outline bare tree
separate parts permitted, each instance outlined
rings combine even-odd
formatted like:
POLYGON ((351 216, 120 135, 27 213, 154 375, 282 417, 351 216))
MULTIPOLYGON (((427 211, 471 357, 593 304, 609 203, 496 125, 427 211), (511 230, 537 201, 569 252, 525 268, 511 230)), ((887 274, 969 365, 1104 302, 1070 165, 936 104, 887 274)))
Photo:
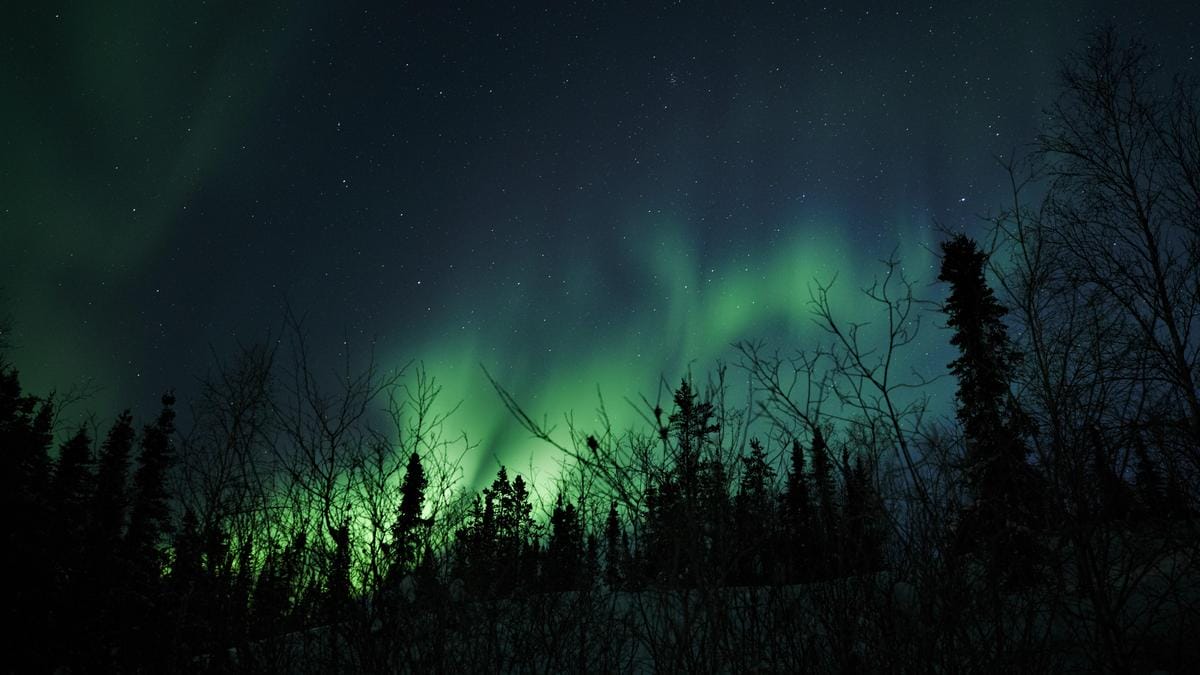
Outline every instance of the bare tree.
POLYGON ((1129 371, 1141 389, 1132 410, 1143 416, 1124 420, 1128 423, 1143 423, 1150 409, 1164 415, 1173 435, 1187 442, 1194 467, 1200 466, 1200 340, 1200 140, 1195 84, 1180 78, 1165 92, 1158 66, 1141 42, 1123 42, 1111 29, 1093 36, 1083 50, 1068 60, 1062 72, 1063 94, 1050 110, 1050 122, 1038 140, 1037 157, 1050 184, 1039 224, 1042 244, 1092 313, 1086 320, 1097 322, 1092 333, 1109 344, 1104 359, 1108 371, 1129 371))

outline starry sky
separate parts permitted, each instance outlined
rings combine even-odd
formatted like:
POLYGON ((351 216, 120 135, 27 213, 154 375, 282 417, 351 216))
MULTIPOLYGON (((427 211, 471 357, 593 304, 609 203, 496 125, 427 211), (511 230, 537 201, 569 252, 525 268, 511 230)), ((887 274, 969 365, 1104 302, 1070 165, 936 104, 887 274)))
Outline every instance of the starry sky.
MULTIPOLYGON (((977 232, 983 215, 1004 206, 1007 185, 994 157, 1027 147, 1054 96, 1060 59, 1105 22, 1149 42, 1168 71, 1198 73, 1200 10, 1191 2, 730 3, 544 3, 258 2, 114 2, 24 3, 6 9, 0 37, 0 289, 15 326, 13 358, 30 390, 42 393, 90 379, 103 387, 86 405, 105 416, 127 406, 146 414, 168 386, 187 396, 212 359, 277 329, 285 302, 305 318, 314 359, 332 369, 346 352, 373 352, 384 367, 420 360, 462 406, 452 423, 478 441, 479 476, 493 472, 497 459, 519 465, 549 462, 511 422, 481 373, 482 363, 536 415, 591 417, 598 387, 620 421, 631 417, 622 397, 654 396, 659 380, 704 373, 740 339, 762 339, 782 349, 810 346, 821 338, 807 312, 809 283, 837 275, 834 305, 849 320, 864 311, 856 290, 881 271, 877 261, 895 251, 920 292, 936 299, 936 225, 977 232)), ((950 357, 944 334, 930 327, 911 364, 940 374, 950 357)))

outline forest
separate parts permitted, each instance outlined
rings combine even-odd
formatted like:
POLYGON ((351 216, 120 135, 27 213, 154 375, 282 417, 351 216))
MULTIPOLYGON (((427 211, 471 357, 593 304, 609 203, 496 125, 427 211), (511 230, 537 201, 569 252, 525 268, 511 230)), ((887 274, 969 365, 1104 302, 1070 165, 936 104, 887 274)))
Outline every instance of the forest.
POLYGON ((464 458, 479 449, 459 437, 435 375, 419 367, 388 373, 372 363, 327 377, 316 369, 301 319, 290 318, 283 334, 219 359, 190 406, 191 428, 176 428, 176 397, 165 393, 158 417, 67 428, 60 421, 61 398, 24 391, 8 345, 0 344, 0 438, 8 577, 5 607, 11 672, 1181 672, 1200 659, 1200 199, 1200 100, 1194 80, 1164 72, 1145 47, 1107 32, 1096 35, 1063 68, 1060 91, 1033 146, 1003 163, 1013 197, 973 236, 946 230, 940 244, 936 304, 922 298, 899 260, 888 260, 859 300, 876 315, 870 325, 840 322, 826 284, 811 287, 811 312, 827 339, 817 346, 739 342, 736 360, 705 373, 668 373, 665 401, 642 400, 642 425, 551 428, 492 376, 496 402, 562 461, 554 481, 543 485, 503 465, 482 492, 464 487, 464 458), (931 412, 924 381, 900 367, 919 332, 941 328, 957 355, 944 369, 955 393, 952 414, 931 412))

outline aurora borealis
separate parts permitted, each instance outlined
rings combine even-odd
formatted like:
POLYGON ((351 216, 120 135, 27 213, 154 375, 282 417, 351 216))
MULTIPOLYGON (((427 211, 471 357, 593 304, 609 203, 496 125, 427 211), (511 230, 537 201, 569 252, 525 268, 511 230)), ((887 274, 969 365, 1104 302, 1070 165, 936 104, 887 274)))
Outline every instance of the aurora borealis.
MULTIPOLYGON (((591 412, 598 386, 612 410, 691 369, 703 374, 740 339, 763 339, 783 349, 807 346, 822 336, 807 314, 808 284, 838 274, 834 305, 849 318, 862 310, 856 290, 880 272, 877 261, 895 251, 919 290, 934 298, 935 226, 972 231, 1006 202, 1007 183, 995 159, 1028 145, 1053 94, 1058 61, 1088 32, 1108 22, 1151 43, 1172 70, 1196 72, 1199 9, 1183 3, 942 3, 885 12, 869 4, 658 4, 410 7, 402 3, 32 3, 8 9, 0 31, 0 123, 5 131, 0 162, 0 287, 15 325, 13 358, 31 392, 65 389, 89 378, 105 385, 88 406, 103 417, 128 405, 146 414, 164 388, 175 387, 185 399, 212 356, 264 337, 287 303, 306 318, 314 353, 332 368, 346 351, 372 350, 384 365, 421 361, 462 407, 452 422, 481 444, 476 459, 482 476, 494 471, 494 457, 524 467, 532 451, 482 377, 482 363, 539 417, 591 412)), ((932 325, 911 366, 941 373, 950 353, 932 325)))

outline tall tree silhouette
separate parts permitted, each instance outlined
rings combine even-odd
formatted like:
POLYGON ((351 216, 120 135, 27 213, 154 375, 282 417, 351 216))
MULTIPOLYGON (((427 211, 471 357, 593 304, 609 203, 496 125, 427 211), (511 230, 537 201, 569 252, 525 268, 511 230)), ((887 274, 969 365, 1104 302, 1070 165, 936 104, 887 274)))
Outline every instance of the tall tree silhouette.
POLYGON ((586 575, 586 563, 583 525, 578 511, 573 503, 564 501, 561 493, 557 498, 550 520, 550 532, 548 544, 545 552, 543 569, 544 585, 547 589, 559 591, 578 588, 583 585, 586 575))
POLYGON ((840 513, 837 502, 837 489, 834 462, 823 432, 819 426, 814 426, 811 451, 812 459, 812 484, 816 494, 814 526, 812 530, 814 537, 814 546, 813 555, 810 561, 814 567, 813 572, 820 576, 827 576, 837 569, 836 550, 836 543, 838 536, 840 513))
POLYGON ((50 628, 49 595, 53 581, 50 534, 51 516, 47 497, 50 463, 49 458, 53 405, 51 401, 23 395, 17 371, 3 368, 0 372, 0 467, 5 485, 2 504, 7 515, 4 522, 4 553, 0 559, 6 564, 8 585, 5 619, 12 632, 9 637, 14 647, 13 666, 17 671, 46 669, 50 655, 42 638, 50 628))
POLYGON ((123 544, 127 567, 121 608, 123 616, 124 633, 117 643, 123 646, 121 667, 130 668, 166 669, 171 657, 165 633, 168 616, 162 576, 167 562, 165 554, 168 537, 172 529, 170 499, 167 483, 167 474, 173 454, 174 412, 175 396, 167 394, 162 397, 162 409, 154 423, 145 427, 142 434, 136 469, 133 476, 129 522, 123 544))
POLYGON ((812 564, 815 549, 813 521, 813 509, 803 445, 798 439, 794 439, 791 444, 788 470, 785 489, 781 497, 782 504, 781 523, 783 530, 783 540, 782 544, 785 548, 785 561, 787 578, 795 582, 813 573, 812 564))
POLYGON ((96 491, 93 500, 91 536, 98 546, 108 551, 115 551, 117 543, 124 534, 129 503, 128 487, 129 467, 135 433, 131 413, 127 410, 120 414, 107 434, 98 458, 96 491))
POLYGON ((605 522, 605 558, 604 579, 609 588, 620 588, 626 579, 628 573, 629 559, 629 552, 627 535, 621 521, 616 501, 612 501, 605 522))
POLYGON ((532 508, 529 492, 521 475, 510 481, 506 468, 501 466, 490 487, 483 491, 482 497, 476 497, 466 520, 455 532, 454 571, 472 591, 484 595, 508 595, 525 591, 536 582, 536 558, 538 550, 538 528, 532 517, 532 508))
POLYGON ((665 583, 695 583, 706 565, 716 555, 730 526, 724 522, 731 517, 724 468, 717 457, 705 457, 713 442, 711 436, 720 430, 712 403, 701 399, 687 379, 683 379, 673 395, 674 407, 666 424, 661 423, 662 409, 655 409, 660 438, 669 463, 666 471, 656 476, 646 490, 646 512, 645 545, 638 551, 647 573, 665 583))
POLYGON ((840 551, 846 571, 859 573, 873 571, 883 568, 884 550, 885 514, 882 500, 869 462, 860 455, 850 461, 848 454, 843 456, 844 494, 841 521, 842 530, 840 551))
POLYGON ((391 554, 393 567, 391 574, 394 578, 411 572, 415 569, 419 556, 423 551, 422 529, 426 523, 422 516, 428 481, 418 453, 412 452, 409 458, 400 489, 401 500, 392 530, 391 554))
POLYGON ((775 470, 768 463, 765 451, 759 439, 751 439, 750 444, 750 453, 741 457, 742 473, 734 503, 735 549, 738 583, 758 583, 764 580, 771 569, 777 547, 774 540, 776 519, 774 489, 775 470))
POLYGON ((1029 560, 1039 508, 1036 479, 1028 463, 1029 450, 1018 432, 1019 417, 1009 397, 1009 386, 1020 356, 1010 341, 1003 320, 1007 311, 998 301, 985 279, 986 254, 969 238, 960 234, 942 243, 942 260, 938 279, 951 285, 944 307, 948 325, 954 332, 950 341, 960 353, 948 366, 957 379, 957 416, 962 427, 966 450, 966 476, 975 499, 964 515, 959 534, 960 544, 967 548, 984 542, 993 561, 1004 567, 1029 560))
POLYGON ((143 573, 158 576, 164 563, 162 546, 171 529, 171 514, 167 481, 167 474, 173 454, 172 436, 174 432, 174 395, 167 394, 162 397, 162 409, 154 424, 145 426, 133 481, 132 500, 126 542, 135 565, 144 566, 143 573))

